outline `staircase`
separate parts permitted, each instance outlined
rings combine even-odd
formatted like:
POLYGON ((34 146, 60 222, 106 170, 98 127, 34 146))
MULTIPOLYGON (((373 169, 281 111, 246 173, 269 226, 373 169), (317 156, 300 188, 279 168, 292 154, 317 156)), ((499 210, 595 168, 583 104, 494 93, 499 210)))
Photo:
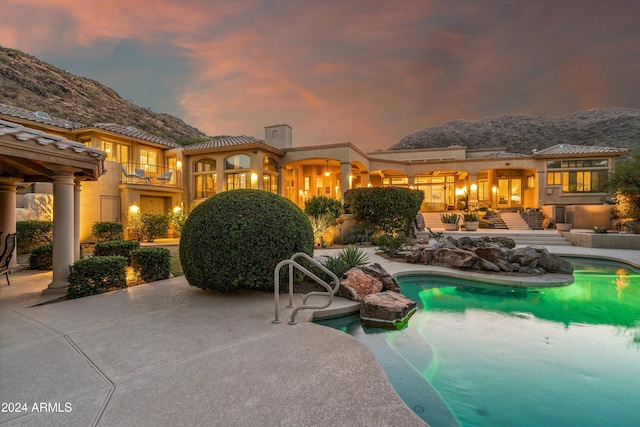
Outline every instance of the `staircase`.
POLYGON ((421 212, 422 215, 425 221, 425 227, 435 231, 436 230, 442 230, 443 226, 440 218, 442 213, 443 212, 421 212))
POLYGON ((481 218, 480 224, 480 228, 487 229, 485 228, 492 229, 507 229, 509 228, 503 219, 500 213, 493 211, 488 211, 485 216, 481 218))
POLYGON ((503 211, 499 213, 509 230, 530 230, 530 228, 526 221, 523 218, 519 212, 513 212, 503 211))

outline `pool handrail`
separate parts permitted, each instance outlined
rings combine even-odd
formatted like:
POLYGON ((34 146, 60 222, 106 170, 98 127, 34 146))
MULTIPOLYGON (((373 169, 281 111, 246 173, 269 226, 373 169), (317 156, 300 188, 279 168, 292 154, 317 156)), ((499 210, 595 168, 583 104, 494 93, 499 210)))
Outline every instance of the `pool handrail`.
POLYGON ((289 265, 289 301, 288 308, 294 308, 292 312, 288 324, 295 325, 295 317, 298 311, 305 309, 323 309, 328 307, 332 304, 334 296, 340 285, 340 281, 336 275, 316 260, 302 252, 298 252, 286 260, 281 261, 275 268, 274 273, 274 288, 275 310, 275 317, 272 323, 280 323, 279 316, 279 299, 280 277, 280 270, 284 265, 289 265), (320 285, 325 288, 328 292, 316 291, 310 292, 304 296, 302 305, 295 307, 293 305, 293 278, 294 268, 300 271, 320 285), (313 265, 325 273, 329 274, 336 286, 332 289, 330 285, 294 260, 300 257, 305 258, 313 265), (329 297, 326 305, 307 305, 306 302, 311 295, 326 295, 329 297))

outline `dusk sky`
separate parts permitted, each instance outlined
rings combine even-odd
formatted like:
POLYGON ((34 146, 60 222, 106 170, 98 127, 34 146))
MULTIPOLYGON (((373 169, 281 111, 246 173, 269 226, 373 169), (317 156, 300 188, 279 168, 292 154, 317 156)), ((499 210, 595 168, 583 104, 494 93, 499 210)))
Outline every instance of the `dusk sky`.
POLYGON ((264 138, 264 125, 286 123, 293 127, 294 146, 350 141, 365 151, 387 148, 409 132, 455 119, 471 120, 504 114, 557 116, 600 107, 640 107, 640 1, 636 0, 354 0, 237 0, 233 1, 181 0, 0 0, 0 45, 21 50, 72 73, 102 82, 138 105, 175 115, 210 135, 247 135, 264 138))

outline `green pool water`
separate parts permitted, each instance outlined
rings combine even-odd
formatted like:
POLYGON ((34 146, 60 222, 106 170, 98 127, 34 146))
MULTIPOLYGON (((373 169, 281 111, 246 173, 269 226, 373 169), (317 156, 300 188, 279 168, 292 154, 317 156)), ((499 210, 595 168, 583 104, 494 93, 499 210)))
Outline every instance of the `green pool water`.
POLYGON ((640 272, 622 264, 592 260, 569 259, 574 265, 575 284, 560 288, 539 288, 526 291, 488 289, 471 282, 456 282, 424 276, 406 276, 397 278, 405 295, 418 302, 418 310, 404 330, 363 329, 357 316, 349 316, 317 322, 345 331, 368 345, 376 355, 400 396, 417 414, 434 427, 454 425, 471 426, 625 426, 640 425, 640 272))

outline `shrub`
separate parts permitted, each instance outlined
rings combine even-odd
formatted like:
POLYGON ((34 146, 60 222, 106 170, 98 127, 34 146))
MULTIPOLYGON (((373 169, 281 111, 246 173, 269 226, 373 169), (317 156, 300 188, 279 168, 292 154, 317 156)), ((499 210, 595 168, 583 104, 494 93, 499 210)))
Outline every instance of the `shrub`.
MULTIPOLYGON (((360 267, 366 265, 368 261, 368 255, 360 248, 352 246, 347 246, 333 256, 325 256, 319 261, 323 266, 335 274, 339 279, 348 271, 353 268, 360 267)), ((323 272, 317 269, 315 269, 319 277, 328 283, 332 282, 330 276, 323 272)))
POLYGON ((17 247, 17 253, 22 254, 29 253, 35 247, 52 242, 53 226, 53 221, 39 221, 31 220, 29 221, 20 221, 16 222, 17 239, 16 243, 17 247))
POLYGON ((305 202, 304 211, 308 216, 314 217, 327 216, 332 222, 341 215, 342 207, 340 201, 329 197, 321 196, 315 196, 305 202))
POLYGON ((94 256, 98 257, 105 256, 122 256, 126 258, 128 265, 131 265, 131 251, 135 250, 140 248, 140 243, 136 241, 128 241, 121 240, 117 241, 112 241, 99 243, 95 245, 94 252, 94 256))
POLYGON ((167 236, 169 228, 169 217, 166 215, 158 213, 144 213, 140 215, 142 224, 141 231, 142 237, 149 242, 153 242, 156 238, 167 236))
POLYGON ((68 295, 70 299, 82 297, 101 293, 105 292, 111 288, 119 288, 126 287, 126 270, 127 260, 121 256, 109 256, 101 257, 96 256, 77 261, 70 267, 68 295))
POLYGON ((386 254, 391 257, 395 257, 396 254, 399 248, 406 243, 407 239, 404 235, 399 235, 395 236, 388 234, 383 234, 378 236, 374 239, 374 243, 386 254))
POLYGON ((28 262, 29 264, 29 269, 34 270, 52 270, 52 251, 53 245, 50 243, 35 247, 31 252, 28 262))
POLYGON ((175 211, 172 211, 169 215, 175 231, 178 235, 180 235, 184 226, 184 224, 188 218, 188 214, 183 209, 179 209, 175 211))
POLYGON ((398 187, 373 187, 371 188, 360 188, 348 190, 344 194, 345 205, 348 205, 356 220, 366 229, 390 234, 398 232, 408 234, 411 226, 418 213, 425 194, 420 190, 416 190, 398 187))
POLYGON ((213 289, 226 292, 243 288, 250 289, 273 290, 273 278, 276 265, 299 251, 312 255, 313 245, 313 235, 308 218, 301 209, 285 198, 266 191, 243 189, 218 193, 198 205, 190 214, 182 231, 179 250, 180 258, 184 273, 190 285, 205 289, 213 289))
POLYGON ((131 264, 135 273, 145 282, 149 282, 166 279, 170 278, 171 260, 170 251, 165 248, 144 248, 131 251, 131 264))
POLYGON ((111 241, 124 240, 124 228, 123 224, 119 222, 109 221, 95 222, 92 227, 92 233, 95 238, 96 243, 99 243, 111 241))
POLYGON ((309 216, 310 223, 311 225, 314 238, 314 242, 318 242, 318 245, 324 247, 323 242, 324 242, 323 237, 330 228, 335 219, 331 219, 328 215, 321 215, 317 216, 309 216))

